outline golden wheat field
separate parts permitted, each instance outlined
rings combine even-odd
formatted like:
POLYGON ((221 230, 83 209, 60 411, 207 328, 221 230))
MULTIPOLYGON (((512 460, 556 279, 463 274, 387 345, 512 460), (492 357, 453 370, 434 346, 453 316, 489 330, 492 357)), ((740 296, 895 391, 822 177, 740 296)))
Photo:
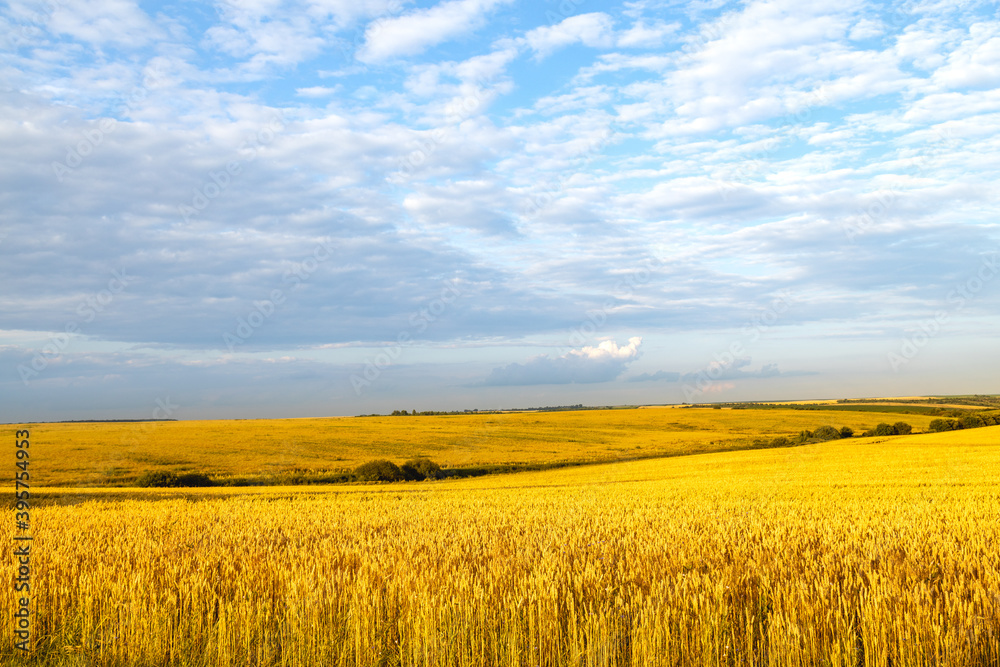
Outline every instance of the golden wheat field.
MULTIPOLYGON (((522 666, 672 665, 986 666, 1000 663, 1000 426, 940 434, 855 439, 777 449, 709 453, 471 479, 377 485, 138 490, 50 489, 35 494, 42 506, 34 510, 33 608, 38 639, 34 663, 55 665, 522 666)), ((1 644, 5 662, 12 662, 12 631, 6 627, 1 644)), ((14 601, 0 595, 0 616, 9 627, 14 601)), ((0 534, 10 545, 14 526, 4 521, 0 534)))
POLYGON ((859 433, 881 422, 903 419, 922 431, 934 417, 847 411, 669 409, 669 408, 393 417, 119 423, 29 424, 33 440, 40 443, 33 455, 38 485, 128 485, 145 471, 202 472, 219 478, 238 477, 267 480, 295 473, 318 474, 348 470, 377 457, 401 461, 414 456, 427 456, 447 467, 505 464, 516 465, 573 461, 608 461, 641 456, 661 456, 746 448, 754 437, 790 436, 826 424, 851 427, 859 433))

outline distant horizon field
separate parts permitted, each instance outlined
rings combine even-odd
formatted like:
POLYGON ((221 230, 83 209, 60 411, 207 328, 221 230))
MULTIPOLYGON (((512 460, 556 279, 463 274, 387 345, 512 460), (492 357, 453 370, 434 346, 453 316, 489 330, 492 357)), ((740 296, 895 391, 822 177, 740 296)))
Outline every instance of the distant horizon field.
POLYGON ((858 434, 882 422, 906 421, 917 431, 925 431, 933 415, 878 413, 846 410, 840 405, 837 410, 728 410, 705 408, 666 410, 628 409, 523 412, 412 416, 307 418, 260 420, 204 420, 157 422, 79 422, 11 425, 32 430, 33 480, 37 486, 118 486, 131 484, 146 472, 199 473, 222 479, 274 480, 290 474, 315 475, 347 472, 372 459, 386 459, 398 463, 423 455, 447 468, 595 463, 751 448, 754 439, 790 436, 825 425, 850 427, 858 434))

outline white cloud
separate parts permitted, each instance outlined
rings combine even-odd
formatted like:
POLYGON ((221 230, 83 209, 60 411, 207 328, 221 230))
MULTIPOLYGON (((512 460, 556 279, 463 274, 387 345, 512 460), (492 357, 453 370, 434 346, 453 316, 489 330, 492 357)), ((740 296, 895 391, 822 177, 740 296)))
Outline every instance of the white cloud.
POLYGON ((933 81, 944 89, 968 88, 991 88, 1000 84, 1000 23, 979 23, 970 26, 968 38, 949 56, 946 64, 934 72, 933 81))
POLYGON ((556 357, 540 355, 523 364, 515 363, 493 369, 491 373, 482 383, 488 386, 506 386, 552 384, 597 383, 615 380, 638 356, 642 337, 630 337, 627 345, 620 346, 613 340, 602 341, 598 346, 587 346, 556 357))
POLYGON ((428 9, 421 9, 402 16, 378 20, 370 25, 366 31, 364 44, 357 54, 358 59, 364 62, 377 62, 420 53, 430 47, 474 31, 486 24, 486 14, 504 4, 509 4, 513 0, 448 0, 428 9))
POLYGON ((94 45, 109 44, 134 47, 143 45, 163 34, 136 3, 128 0, 101 0, 97 2, 82 0, 66 0, 55 4, 50 19, 50 28, 53 32, 66 35, 94 45))
POLYGON ((270 65, 287 66, 296 64, 315 56, 323 49, 325 42, 316 32, 316 25, 305 15, 291 15, 280 18, 273 18, 268 15, 268 7, 249 5, 225 5, 224 15, 226 22, 212 27, 206 31, 206 43, 236 58, 250 58, 241 68, 245 71, 256 74, 261 72, 270 65))
POLYGON ((880 36, 884 34, 885 28, 881 21, 869 19, 863 19, 852 27, 849 34, 849 38, 854 41, 860 41, 880 36))
POLYGON ((518 56, 516 48, 508 47, 459 62, 450 61, 412 66, 405 84, 406 90, 418 96, 428 98, 447 98, 451 104, 456 102, 461 106, 474 106, 473 110, 465 108, 456 115, 465 116, 485 111, 486 103, 498 92, 502 92, 510 88, 506 75, 506 66, 518 56), (472 96, 472 101, 465 100, 472 96))
POLYGON ((515 231, 508 212, 512 207, 509 195, 498 187, 494 180, 484 180, 452 182, 432 187, 424 187, 406 197, 403 203, 404 209, 422 225, 428 228, 438 227, 474 229, 486 234, 510 234, 515 231))
POLYGON ((338 92, 340 88, 336 87, 315 86, 311 87, 297 88, 296 93, 298 96, 310 98, 320 98, 332 96, 338 92))
POLYGON ((674 35, 681 26, 677 23, 667 23, 659 20, 648 25, 643 19, 634 23, 632 27, 620 34, 617 39, 617 46, 627 48, 653 48, 662 46, 668 37, 674 35))
POLYGON ((579 42, 593 48, 607 48, 614 44, 613 20, 606 13, 596 12, 569 17, 554 26, 544 26, 531 30, 525 35, 525 39, 530 48, 535 51, 536 58, 541 59, 562 48, 579 42))

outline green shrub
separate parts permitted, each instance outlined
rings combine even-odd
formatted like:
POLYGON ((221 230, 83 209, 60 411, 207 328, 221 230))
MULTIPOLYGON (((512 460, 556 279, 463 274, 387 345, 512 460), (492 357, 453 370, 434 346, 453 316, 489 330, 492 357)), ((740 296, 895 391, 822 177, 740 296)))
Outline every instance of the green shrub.
POLYGON ((214 486, 214 482, 206 475, 199 473, 186 473, 177 476, 177 486, 184 487, 205 487, 214 486))
POLYGON ((822 441, 832 440, 841 438, 840 431, 831 426, 825 425, 816 429, 813 433, 813 437, 822 441))
POLYGON ((892 425, 897 435, 906 435, 911 434, 912 430, 912 426, 905 422, 900 421, 892 425))
POLYGON ((409 479, 421 480, 426 479, 440 479, 443 475, 441 466, 423 456, 418 458, 412 459, 403 464, 402 469, 408 480, 409 479))
POLYGON ((928 430, 931 432, 940 432, 952 430, 953 427, 950 420, 942 419, 934 419, 929 423, 928 430))
POLYGON ((373 460, 357 467, 354 472, 357 479, 361 481, 402 481, 404 478, 404 474, 400 467, 390 461, 384 460, 373 460))
POLYGON ((848 438, 853 437, 854 433, 853 429, 847 426, 845 426, 840 429, 840 438, 848 438))
POLYGON ((977 428, 985 425, 984 421, 977 415, 973 414, 967 414, 962 416, 959 420, 961 424, 962 428, 977 428))
POLYGON ((156 471, 154 472, 148 472, 139 477, 136 483, 137 486, 144 487, 174 488, 179 487, 203 487, 214 486, 214 482, 206 475, 199 473, 186 473, 179 475, 175 473, 166 471, 156 471))
POLYGON ((780 436, 775 438, 770 441, 770 447, 787 447, 792 445, 792 442, 786 437, 780 436))
POLYGON ((175 473, 164 471, 158 471, 154 472, 148 472, 139 477, 136 484, 141 487, 175 487, 180 486, 178 477, 175 473))
POLYGON ((422 481, 426 477, 411 465, 407 463, 400 466, 404 481, 422 481))
POLYGON ((871 433, 875 436, 887 436, 896 435, 896 432, 893 426, 887 423, 879 423, 871 433))

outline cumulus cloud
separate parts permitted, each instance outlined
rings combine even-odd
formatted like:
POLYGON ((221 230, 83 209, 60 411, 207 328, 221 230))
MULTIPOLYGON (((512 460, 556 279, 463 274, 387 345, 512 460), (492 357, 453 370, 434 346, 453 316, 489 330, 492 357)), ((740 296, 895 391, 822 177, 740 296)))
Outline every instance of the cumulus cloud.
POLYGON ((943 89, 968 87, 979 88, 995 88, 1000 82, 1000 22, 978 23, 970 26, 968 36, 957 49, 950 54, 947 64, 937 70, 932 77, 943 89))
POLYGON ((620 346, 613 340, 602 341, 598 346, 587 346, 556 357, 545 355, 537 356, 523 364, 515 363, 494 369, 482 384, 489 386, 511 386, 524 385, 590 383, 608 382, 617 378, 638 355, 642 339, 638 337, 631 337, 626 345, 620 346))
POLYGON ((358 54, 358 59, 364 62, 377 62, 420 53, 430 47, 479 29, 486 23, 486 15, 500 5, 508 4, 513 0, 449 0, 431 8, 418 10, 395 18, 383 19, 372 24, 366 31, 365 43, 358 54))
POLYGON ((580 43, 590 47, 611 47, 614 43, 613 19, 601 11, 569 17, 554 26, 543 26, 530 31, 524 37, 539 59, 544 58, 557 50, 573 44, 580 43))
POLYGON ((99 2, 85 2, 81 0, 68 0, 54 4, 49 20, 51 30, 97 46, 108 45, 135 47, 146 43, 162 35, 160 29, 156 26, 136 3, 129 0, 103 0, 99 2))
POLYGON ((648 24, 643 20, 639 20, 632 27, 620 34, 617 40, 617 46, 627 48, 653 48, 662 46, 666 39, 677 32, 680 27, 678 23, 668 23, 661 21, 656 21, 648 24))
POLYGON ((880 21, 868 19, 863 19, 853 26, 850 31, 849 36, 851 40, 859 41, 878 37, 884 34, 885 27, 880 21))

